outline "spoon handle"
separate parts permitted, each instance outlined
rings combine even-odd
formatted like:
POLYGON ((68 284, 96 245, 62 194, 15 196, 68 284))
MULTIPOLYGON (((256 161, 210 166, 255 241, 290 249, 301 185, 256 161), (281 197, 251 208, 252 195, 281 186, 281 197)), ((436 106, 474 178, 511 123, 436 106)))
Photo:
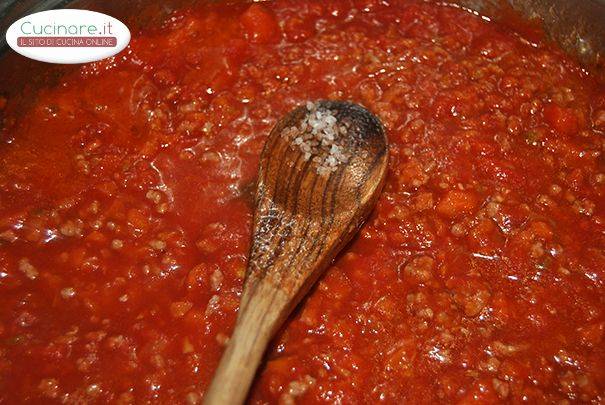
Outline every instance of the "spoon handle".
POLYGON ((304 229, 311 237, 303 237, 300 229, 289 230, 289 220, 281 219, 272 226, 266 225, 267 221, 273 222, 274 216, 268 208, 271 204, 261 197, 259 203, 261 215, 256 225, 256 231, 239 310, 235 328, 210 386, 204 397, 204 404, 209 405, 236 405, 244 402, 268 343, 303 296, 344 245, 363 222, 358 218, 342 228, 344 230, 335 236, 330 226, 309 226, 304 229))
POLYGON ((208 405, 240 404, 245 401, 247 394, 267 345, 274 334, 290 311, 291 300, 281 289, 277 288, 265 279, 253 285, 248 284, 244 295, 235 328, 210 386, 204 397, 204 403, 208 405))
MULTIPOLYGON (((329 213, 323 221, 295 221, 294 217, 305 210, 286 213, 276 209, 273 200, 277 197, 267 195, 263 168, 261 168, 261 179, 257 192, 257 211, 255 216, 253 238, 240 307, 234 331, 204 399, 205 405, 236 405, 244 402, 268 343, 297 304, 338 252, 356 231, 367 214, 366 209, 362 215, 339 227, 339 233, 333 230, 334 219, 329 213)), ((327 184, 319 205, 308 196, 312 193, 300 193, 297 206, 303 208, 317 205, 319 210, 334 212, 333 186, 327 184)))

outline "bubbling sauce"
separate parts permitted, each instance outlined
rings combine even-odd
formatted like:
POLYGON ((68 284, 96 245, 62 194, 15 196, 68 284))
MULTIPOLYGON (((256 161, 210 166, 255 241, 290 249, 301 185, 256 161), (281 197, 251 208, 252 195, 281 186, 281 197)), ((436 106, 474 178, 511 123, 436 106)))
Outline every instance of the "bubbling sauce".
POLYGON ((253 386, 249 403, 387 403, 602 402, 605 398, 605 203, 605 88, 555 47, 453 6, 416 1, 277 1, 265 3, 226 5, 213 3, 173 12, 159 28, 135 34, 128 48, 113 58, 86 65, 62 78, 59 85, 41 89, 33 105, 20 115, 14 100, 0 99, 3 118, 0 135, 0 403, 200 403, 232 330, 238 307, 249 245, 255 175, 264 141, 279 117, 310 99, 351 100, 368 108, 384 122, 391 149, 387 184, 374 212, 355 240, 342 253, 274 339, 253 386))

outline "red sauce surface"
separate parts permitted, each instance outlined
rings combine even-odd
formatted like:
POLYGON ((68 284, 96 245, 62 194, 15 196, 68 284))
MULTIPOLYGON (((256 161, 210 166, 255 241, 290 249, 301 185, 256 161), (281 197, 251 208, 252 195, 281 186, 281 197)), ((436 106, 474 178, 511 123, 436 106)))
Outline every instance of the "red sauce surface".
POLYGON ((308 2, 281 0, 261 5, 205 6, 172 14, 161 28, 134 36, 128 49, 114 58, 82 67, 55 87, 43 89, 26 115, 16 116, 13 100, 1 100, 4 113, 0 149, 0 402, 200 403, 233 326, 241 292, 249 239, 255 175, 262 143, 278 117, 305 101, 324 98, 355 100, 381 116, 392 147, 387 185, 374 213, 353 243, 339 257, 275 339, 252 390, 250 403, 456 403, 605 401, 605 198, 605 89, 553 46, 529 41, 505 27, 454 7, 406 1, 340 1, 308 2))

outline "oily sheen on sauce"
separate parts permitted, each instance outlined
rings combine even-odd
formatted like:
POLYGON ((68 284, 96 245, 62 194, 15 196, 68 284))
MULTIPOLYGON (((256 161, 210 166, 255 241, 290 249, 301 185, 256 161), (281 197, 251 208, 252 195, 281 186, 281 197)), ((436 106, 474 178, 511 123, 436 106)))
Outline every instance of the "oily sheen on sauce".
POLYGON ((358 236, 337 259, 273 342, 251 392, 250 403, 456 403, 604 401, 605 389, 605 269, 605 168, 603 157, 605 126, 605 88, 536 32, 517 33, 504 24, 489 21, 455 7, 414 1, 276 1, 270 3, 228 6, 214 4, 176 11, 158 28, 134 34, 128 48, 113 58, 86 65, 61 79, 59 85, 42 89, 23 115, 16 100, 0 98, 0 402, 200 403, 235 321, 249 245, 254 182, 263 141, 278 118, 295 106, 317 99, 348 99, 366 106, 385 123, 391 151, 387 184, 374 212, 358 236))

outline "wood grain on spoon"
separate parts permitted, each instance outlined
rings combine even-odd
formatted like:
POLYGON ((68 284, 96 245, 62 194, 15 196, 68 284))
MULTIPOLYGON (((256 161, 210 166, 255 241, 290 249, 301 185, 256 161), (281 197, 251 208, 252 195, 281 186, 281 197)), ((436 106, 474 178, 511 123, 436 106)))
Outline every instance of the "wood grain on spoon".
POLYGON ((319 101, 312 107, 335 116, 342 131, 340 141, 346 158, 336 164, 325 171, 326 150, 315 150, 316 159, 310 158, 295 138, 283 135, 292 127, 300 127, 309 117, 311 107, 299 107, 280 120, 270 134, 262 152, 257 187, 252 244, 237 321, 230 341, 204 399, 205 404, 239 404, 244 402, 267 345, 293 309, 339 252, 351 239, 361 226, 376 203, 386 176, 388 157, 387 140, 379 120, 365 109, 352 103, 335 101, 319 101))

